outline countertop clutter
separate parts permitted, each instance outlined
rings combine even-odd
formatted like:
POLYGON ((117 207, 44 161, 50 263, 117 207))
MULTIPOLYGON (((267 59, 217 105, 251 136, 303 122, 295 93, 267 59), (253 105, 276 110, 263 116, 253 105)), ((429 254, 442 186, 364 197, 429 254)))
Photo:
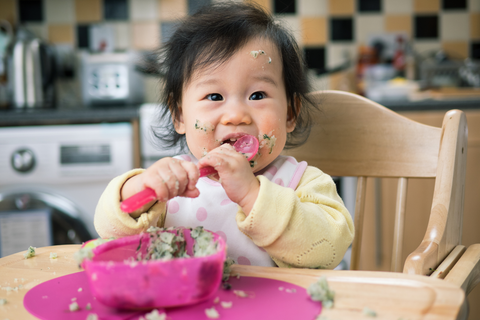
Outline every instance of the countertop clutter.
POLYGON ((138 120, 139 116, 139 105, 128 105, 126 106, 90 106, 92 107, 81 106, 74 108, 65 108, 23 109, 8 109, 0 110, 0 126, 19 126, 42 125, 71 124, 96 123, 107 122, 129 122, 133 120, 138 120))

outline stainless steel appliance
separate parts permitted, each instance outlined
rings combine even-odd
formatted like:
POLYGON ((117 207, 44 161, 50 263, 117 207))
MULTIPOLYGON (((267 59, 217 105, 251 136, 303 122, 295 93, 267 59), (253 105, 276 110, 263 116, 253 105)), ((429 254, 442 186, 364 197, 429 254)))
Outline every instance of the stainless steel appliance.
POLYGON ((81 56, 82 82, 82 91, 83 101, 85 105, 132 104, 138 104, 142 102, 144 96, 143 79, 140 73, 135 70, 135 63, 138 58, 135 52, 115 53, 100 53, 94 54, 83 52, 81 56))
POLYGON ((93 216, 98 199, 108 183, 112 178, 133 168, 132 128, 130 123, 111 124, 67 125, 0 128, 0 256, 24 250, 31 246, 45 246, 53 244, 81 243, 90 239, 98 237, 93 225, 93 216))
POLYGON ((52 48, 48 46, 40 39, 25 30, 21 29, 17 32, 16 40, 10 49, 8 60, 8 71, 9 93, 11 105, 15 108, 37 108, 50 107, 54 106, 55 94, 55 88, 54 84, 55 74, 55 60, 52 48))

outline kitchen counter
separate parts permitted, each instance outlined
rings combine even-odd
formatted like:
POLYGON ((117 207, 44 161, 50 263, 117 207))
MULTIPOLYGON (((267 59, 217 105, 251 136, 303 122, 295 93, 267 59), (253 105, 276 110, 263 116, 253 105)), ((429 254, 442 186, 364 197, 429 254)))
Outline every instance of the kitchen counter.
POLYGON ((458 109, 462 110, 473 109, 480 109, 480 98, 469 98, 467 99, 447 99, 441 100, 429 99, 414 101, 406 100, 397 100, 375 101, 380 104, 396 112, 401 111, 418 111, 439 110, 443 110, 458 109))
POLYGON ((105 106, 65 108, 25 109, 6 109, 0 110, 0 126, 19 126, 42 125, 75 124, 111 122, 130 122, 139 118, 139 105, 128 105, 126 106, 105 106))

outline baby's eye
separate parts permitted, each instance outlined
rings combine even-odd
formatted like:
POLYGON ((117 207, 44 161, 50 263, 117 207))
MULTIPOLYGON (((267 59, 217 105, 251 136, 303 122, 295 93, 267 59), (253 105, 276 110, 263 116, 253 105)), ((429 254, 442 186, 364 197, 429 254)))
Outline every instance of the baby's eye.
POLYGON ((263 92, 254 92, 250 97, 249 99, 252 100, 260 100, 265 98, 265 93, 263 92))
POLYGON ((222 101, 223 99, 222 95, 215 93, 207 95, 207 99, 213 101, 222 101))

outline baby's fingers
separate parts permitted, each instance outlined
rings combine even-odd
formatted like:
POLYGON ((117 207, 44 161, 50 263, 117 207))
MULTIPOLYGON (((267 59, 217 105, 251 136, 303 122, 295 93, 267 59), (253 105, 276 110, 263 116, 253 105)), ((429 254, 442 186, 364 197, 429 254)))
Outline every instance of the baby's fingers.
POLYGON ((195 192, 193 194, 197 194, 196 196, 192 196, 192 195, 191 191, 197 191, 196 185, 198 181, 199 177, 199 171, 196 165, 191 162, 186 161, 182 161, 180 162, 186 173, 188 178, 188 182, 186 187, 185 194, 181 196, 189 197, 194 197, 198 196, 199 195, 195 192))

